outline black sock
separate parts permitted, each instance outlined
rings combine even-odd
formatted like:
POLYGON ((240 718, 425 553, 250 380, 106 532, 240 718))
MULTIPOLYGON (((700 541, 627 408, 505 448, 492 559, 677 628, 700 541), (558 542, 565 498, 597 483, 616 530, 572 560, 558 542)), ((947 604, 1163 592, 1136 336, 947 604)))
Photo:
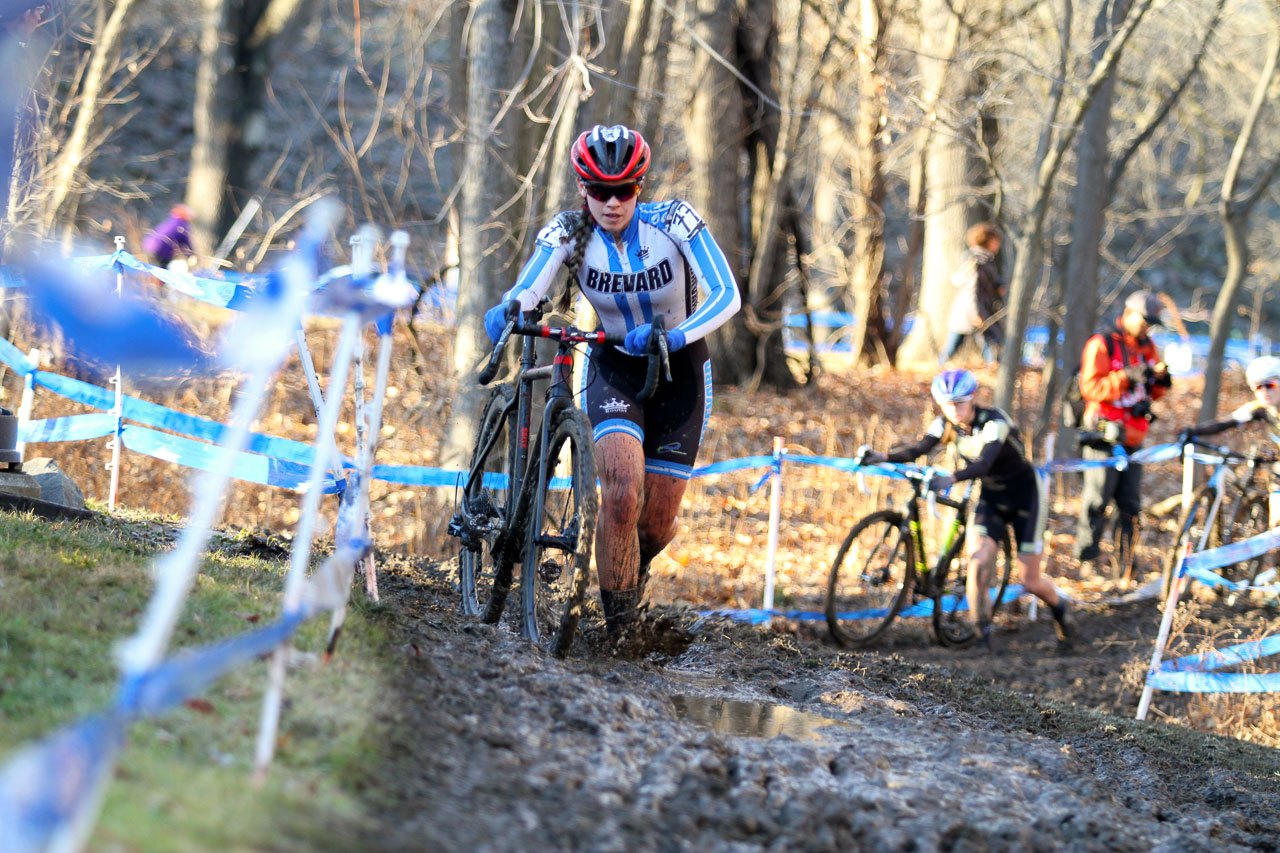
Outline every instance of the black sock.
POLYGON ((1058 602, 1050 607, 1051 612, 1055 621, 1062 622, 1065 618, 1067 606, 1065 599, 1059 598, 1058 602))

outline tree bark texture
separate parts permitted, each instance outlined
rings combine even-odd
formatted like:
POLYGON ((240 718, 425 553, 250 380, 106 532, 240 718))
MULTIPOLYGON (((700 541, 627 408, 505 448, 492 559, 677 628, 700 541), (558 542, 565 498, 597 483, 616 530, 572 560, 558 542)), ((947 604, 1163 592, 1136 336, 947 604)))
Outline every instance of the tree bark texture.
POLYGON ((1280 153, 1264 164, 1247 191, 1241 187, 1242 175, 1261 115, 1268 102, 1267 94, 1274 83, 1280 59, 1280 10, 1273 9, 1273 27, 1266 61, 1256 83, 1251 103, 1225 172, 1219 208, 1227 251, 1227 267, 1222 286, 1215 302, 1210 329, 1210 347, 1205 366, 1205 381, 1198 421, 1202 423, 1214 419, 1216 415, 1226 343, 1230 335, 1243 283, 1248 273, 1250 254, 1248 242, 1249 221, 1255 205, 1273 181, 1280 166, 1280 153))
MULTIPOLYGON (((1109 142, 1115 84, 1115 78, 1109 75, 1084 113, 1077 150, 1076 180, 1071 203, 1071 239, 1068 249, 1063 305, 1064 312, 1063 375, 1069 376, 1079 361, 1083 346, 1097 325, 1099 308, 1098 271, 1101 238, 1107 209, 1111 201, 1111 186, 1107 178, 1110 165, 1109 142)), ((1095 19, 1093 61, 1100 61, 1111 34, 1128 11, 1129 0, 1113 0, 1108 17, 1106 8, 1100 9, 1095 19)), ((1051 398, 1055 397, 1055 388, 1051 387, 1044 392, 1051 398)))
POLYGON ((466 68, 465 117, 466 125, 459 202, 459 278, 453 360, 456 391, 440 454, 442 464, 462 466, 467 462, 481 408, 488 391, 474 381, 478 364, 491 347, 482 327, 483 312, 496 303, 509 285, 512 274, 511 251, 502 251, 505 228, 492 218, 515 184, 502 152, 495 148, 500 112, 509 81, 508 63, 512 50, 510 37, 515 27, 515 5, 507 0, 475 0, 472 9, 461 59, 466 68))

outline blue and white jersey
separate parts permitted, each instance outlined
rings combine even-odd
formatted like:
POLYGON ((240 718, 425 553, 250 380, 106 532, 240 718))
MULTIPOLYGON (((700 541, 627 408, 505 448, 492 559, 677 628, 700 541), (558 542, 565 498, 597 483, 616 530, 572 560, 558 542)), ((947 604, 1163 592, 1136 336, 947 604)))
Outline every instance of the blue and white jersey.
MULTIPOLYGON (((597 225, 588 239, 577 282, 596 312, 606 332, 620 335, 663 314, 667 329, 680 328, 689 343, 701 339, 727 321, 740 307, 738 288, 725 257, 696 211, 683 200, 637 204, 633 219, 618 239, 597 225), (700 288, 705 291, 705 299, 700 301, 700 288)), ((502 299, 519 299, 523 310, 530 310, 550 290, 572 248, 569 235, 578 213, 565 211, 539 232, 534 252, 523 268, 515 285, 502 299)))

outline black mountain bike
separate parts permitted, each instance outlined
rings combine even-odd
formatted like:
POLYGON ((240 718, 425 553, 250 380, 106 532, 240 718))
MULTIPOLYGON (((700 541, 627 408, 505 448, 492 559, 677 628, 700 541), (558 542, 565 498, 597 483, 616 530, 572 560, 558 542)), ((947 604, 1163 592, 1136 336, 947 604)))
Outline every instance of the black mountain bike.
MULTIPOLYGON (((890 471, 908 480, 913 488, 903 512, 890 509, 876 511, 857 522, 840 546, 829 576, 825 613, 830 633, 837 645, 853 648, 863 647, 882 634, 909 603, 931 600, 934 635, 942 645, 963 646, 976 638, 976 631, 965 610, 966 564, 961 554, 974 482, 969 482, 959 500, 936 494, 934 501, 957 512, 946 530, 939 558, 930 566, 921 524, 921 508, 937 469, 906 464, 882 463, 868 468, 890 471)), ((1011 538, 1007 529, 998 543, 995 569, 982 585, 996 590, 991 616, 999 610, 1012 572, 1011 538)))
MULTIPOLYGON (((466 481, 448 530, 460 540, 459 581, 462 611, 492 624, 501 619, 513 581, 515 563, 521 563, 520 632, 525 638, 560 657, 568 653, 582 613, 589 575, 598 509, 598 493, 591 424, 574 402, 571 388, 575 345, 621 345, 623 337, 571 327, 553 327, 539 323, 548 305, 545 300, 532 313, 510 319, 478 381, 487 385, 495 376, 510 336, 523 337, 518 373, 511 381, 496 386, 484 407, 466 481), (549 381, 535 441, 531 441, 534 418, 534 382, 549 381), (535 340, 548 339, 558 342, 551 364, 539 364, 535 340)), ((658 316, 652 341, 647 384, 638 399, 649 398, 657 386, 659 366, 668 367, 665 331, 658 316)))

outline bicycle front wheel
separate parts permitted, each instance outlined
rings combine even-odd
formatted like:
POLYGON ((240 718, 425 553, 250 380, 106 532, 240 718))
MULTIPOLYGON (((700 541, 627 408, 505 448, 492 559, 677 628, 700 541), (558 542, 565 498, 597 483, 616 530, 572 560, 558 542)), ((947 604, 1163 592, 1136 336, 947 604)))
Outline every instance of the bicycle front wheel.
POLYGON ((512 426, 515 415, 515 389, 509 385, 499 385, 494 388, 484 408, 469 470, 481 472, 481 476, 467 485, 461 499, 461 511, 453 523, 462 542, 459 557, 459 588, 462 610, 467 616, 482 617, 488 622, 497 622, 503 610, 513 568, 510 560, 506 560, 506 583, 498 585, 499 596, 494 595, 494 579, 503 562, 494 551, 505 532, 516 488, 512 482, 515 446, 512 426), (489 554, 488 565, 485 559, 486 550, 489 554))
MULTIPOLYGON (((1224 542, 1241 541, 1265 532, 1269 529, 1269 501, 1266 495, 1253 493, 1244 496, 1237 504, 1232 514, 1231 521, 1224 531, 1224 542)), ((1225 567, 1222 571, 1224 577, 1233 581, 1245 581, 1252 585, 1268 563, 1268 555, 1264 555, 1225 567)), ((1239 605, 1246 603, 1250 597, 1247 591, 1243 593, 1232 592, 1228 595, 1229 603, 1239 605)))
POLYGON ((1180 519, 1178 536, 1164 568, 1161 587, 1161 603, 1167 600, 1182 553, 1187 543, 1191 543, 1193 552, 1221 545, 1222 539, 1220 512, 1211 519, 1210 514, 1218 494, 1213 485, 1205 485, 1196 492, 1189 507, 1180 519))
POLYGON ((914 583, 913 550, 905 519, 901 514, 890 510, 882 510, 865 517, 854 526, 839 548, 829 576, 825 614, 832 639, 841 647, 858 648, 868 644, 887 629, 910 596, 914 583))
POLYGON ((582 611, 588 582, 598 508, 598 496, 590 424, 584 413, 575 408, 565 408, 555 413, 547 452, 540 461, 549 488, 540 492, 533 477, 526 478, 526 487, 535 492, 529 497, 524 560, 521 571, 522 636, 561 658, 571 646, 582 611), (551 482, 559 470, 568 480, 551 482))

